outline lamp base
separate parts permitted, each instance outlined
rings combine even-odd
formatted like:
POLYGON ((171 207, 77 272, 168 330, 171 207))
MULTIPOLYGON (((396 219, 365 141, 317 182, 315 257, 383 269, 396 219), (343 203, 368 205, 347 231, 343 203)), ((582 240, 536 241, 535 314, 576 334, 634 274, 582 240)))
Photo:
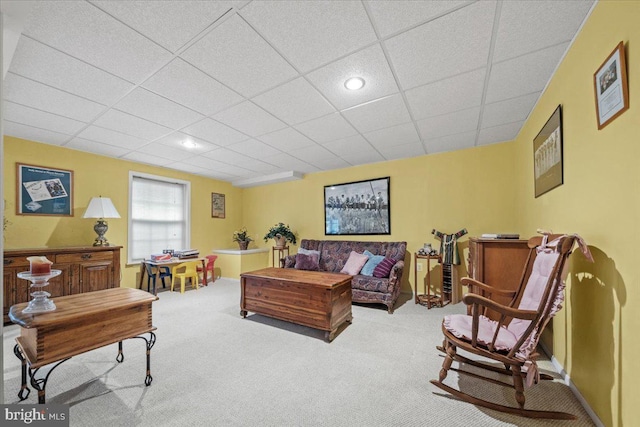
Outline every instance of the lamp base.
POLYGON ((108 229, 108 225, 106 221, 102 218, 98 220, 94 226, 94 230, 98 236, 94 241, 93 246, 110 246, 107 240, 104 236, 108 229))

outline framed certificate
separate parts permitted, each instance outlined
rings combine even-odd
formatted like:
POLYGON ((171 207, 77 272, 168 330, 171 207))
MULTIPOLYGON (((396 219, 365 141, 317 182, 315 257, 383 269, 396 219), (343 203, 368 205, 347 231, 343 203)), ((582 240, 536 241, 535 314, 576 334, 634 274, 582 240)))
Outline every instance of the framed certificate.
POLYGON ((17 201, 16 205, 17 215, 41 215, 64 216, 73 216, 73 171, 17 163, 17 187, 16 191, 17 201))
POLYGON ((594 76, 594 85, 598 126, 598 130, 604 127, 629 108, 629 101, 625 54, 624 49, 624 44, 622 40, 595 73, 594 76))

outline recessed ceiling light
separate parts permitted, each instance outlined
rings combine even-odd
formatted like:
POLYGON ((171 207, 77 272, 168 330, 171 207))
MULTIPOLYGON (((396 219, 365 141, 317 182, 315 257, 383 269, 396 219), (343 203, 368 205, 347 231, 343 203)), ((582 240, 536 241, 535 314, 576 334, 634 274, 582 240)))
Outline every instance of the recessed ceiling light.
POLYGON ((182 145, 186 147, 187 148, 196 148, 197 146, 197 145, 194 141, 190 140, 184 140, 183 142, 182 140, 182 145))
POLYGON ((358 90, 362 88, 365 84, 365 82, 363 78, 357 77, 353 77, 348 79, 347 79, 344 84, 347 89, 352 90, 358 90))

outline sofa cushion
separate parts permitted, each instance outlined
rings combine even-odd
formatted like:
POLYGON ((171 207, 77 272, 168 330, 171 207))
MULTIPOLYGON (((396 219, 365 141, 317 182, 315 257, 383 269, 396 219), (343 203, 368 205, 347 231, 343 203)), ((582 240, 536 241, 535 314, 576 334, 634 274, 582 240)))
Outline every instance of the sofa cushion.
POLYGON ((352 250, 348 259, 344 266, 340 272, 341 273, 351 275, 353 276, 358 274, 364 265, 368 260, 368 255, 360 254, 352 250))
POLYGON ((385 258, 383 255, 374 255, 369 251, 365 249, 364 254, 368 256, 368 260, 362 269, 360 273, 362 275, 369 276, 373 276, 373 271, 378 264, 385 258))
POLYGON ((385 293, 389 292, 389 278, 378 278, 370 276, 358 275, 353 277, 352 282, 352 290, 359 290, 371 292, 380 292, 385 293))
POLYGON ((301 270, 318 271, 318 267, 319 255, 316 253, 307 255, 299 252, 296 256, 296 262, 294 268, 301 270))
POLYGON ((385 278, 389 277, 391 271, 397 260, 390 258, 385 258, 376 266, 373 272, 373 276, 379 278, 385 278))

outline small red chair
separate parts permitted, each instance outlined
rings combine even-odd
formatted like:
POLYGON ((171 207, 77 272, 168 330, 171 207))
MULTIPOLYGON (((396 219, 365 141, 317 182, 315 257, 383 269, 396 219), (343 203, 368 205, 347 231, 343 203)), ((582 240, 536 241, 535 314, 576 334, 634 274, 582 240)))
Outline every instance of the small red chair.
POLYGON ((197 269, 198 273, 203 273, 203 284, 204 286, 208 285, 207 274, 208 270, 209 271, 211 272, 211 276, 212 282, 215 282, 214 265, 217 258, 217 256, 215 255, 206 255, 205 257, 207 260, 205 266, 204 273, 201 265, 200 267, 199 265, 197 269))

